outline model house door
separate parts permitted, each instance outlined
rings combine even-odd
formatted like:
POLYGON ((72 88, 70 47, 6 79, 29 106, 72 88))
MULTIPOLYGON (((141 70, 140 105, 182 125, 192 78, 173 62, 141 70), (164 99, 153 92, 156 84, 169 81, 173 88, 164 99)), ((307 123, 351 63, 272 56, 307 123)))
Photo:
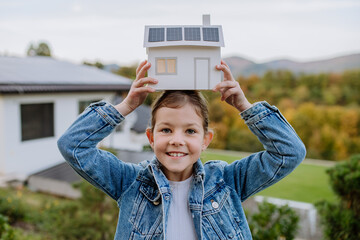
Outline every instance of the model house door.
POLYGON ((209 76, 210 78, 209 69, 209 58, 195 58, 195 82, 194 80, 195 85, 195 89, 209 89, 210 81, 209 76))

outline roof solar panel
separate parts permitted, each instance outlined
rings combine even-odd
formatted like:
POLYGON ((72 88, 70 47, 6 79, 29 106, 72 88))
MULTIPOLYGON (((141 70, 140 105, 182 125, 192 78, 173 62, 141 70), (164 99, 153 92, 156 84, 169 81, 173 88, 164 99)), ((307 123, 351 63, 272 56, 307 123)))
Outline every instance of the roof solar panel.
POLYGON ((181 27, 177 27, 175 28, 167 28, 166 31, 167 41, 181 41, 183 39, 182 36, 182 29, 181 27))
POLYGON ((201 40, 200 33, 200 28, 198 27, 185 27, 184 30, 185 36, 185 40, 190 41, 199 41, 201 40))
POLYGON ((201 29, 203 30, 203 39, 204 41, 208 41, 219 42, 219 32, 218 28, 205 28, 201 29))
POLYGON ((165 29, 163 28, 149 28, 149 36, 148 41, 151 42, 160 42, 165 40, 165 36, 164 38, 165 33, 165 29))

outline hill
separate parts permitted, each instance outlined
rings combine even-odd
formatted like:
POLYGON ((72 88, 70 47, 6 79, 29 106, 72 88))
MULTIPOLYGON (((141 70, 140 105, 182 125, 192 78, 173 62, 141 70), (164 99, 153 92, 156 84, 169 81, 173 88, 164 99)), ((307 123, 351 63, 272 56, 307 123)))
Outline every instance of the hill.
POLYGON ((291 71, 295 73, 307 73, 338 72, 342 72, 346 70, 355 69, 360 69, 360 53, 348 55, 328 59, 325 59, 316 61, 302 62, 285 59, 281 59, 267 62, 263 63, 256 63, 250 60, 237 56, 229 57, 224 59, 228 64, 231 69, 234 76, 236 77, 241 75, 248 76, 254 74, 261 76, 269 70, 287 70, 291 71))

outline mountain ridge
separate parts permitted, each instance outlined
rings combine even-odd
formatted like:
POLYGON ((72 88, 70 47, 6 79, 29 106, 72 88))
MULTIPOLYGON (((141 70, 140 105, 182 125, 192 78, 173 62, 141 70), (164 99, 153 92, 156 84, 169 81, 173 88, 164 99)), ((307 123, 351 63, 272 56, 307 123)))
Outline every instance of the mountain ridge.
POLYGON ((308 61, 303 62, 286 59, 278 59, 262 63, 257 63, 255 62, 240 56, 232 56, 223 59, 229 66, 233 73, 234 77, 243 76, 257 75, 261 76, 265 74, 268 70, 287 70, 291 71, 295 73, 302 73, 313 74, 325 72, 330 72, 339 73, 348 70, 356 69, 360 69, 360 53, 356 53, 352 54, 320 60, 308 61))
MULTIPOLYGON (((355 53, 346 55, 319 60, 307 61, 300 61, 292 60, 284 58, 278 59, 261 63, 257 63, 244 57, 238 56, 233 56, 224 58, 224 60, 229 66, 235 78, 242 76, 247 77, 251 75, 255 75, 262 76, 268 71, 284 70, 288 70, 296 74, 303 73, 308 74, 327 73, 331 72, 338 73, 348 70, 356 69, 360 69, 360 53, 355 53)), ((105 71, 114 72, 121 68, 118 64, 108 64, 103 66, 105 71)))

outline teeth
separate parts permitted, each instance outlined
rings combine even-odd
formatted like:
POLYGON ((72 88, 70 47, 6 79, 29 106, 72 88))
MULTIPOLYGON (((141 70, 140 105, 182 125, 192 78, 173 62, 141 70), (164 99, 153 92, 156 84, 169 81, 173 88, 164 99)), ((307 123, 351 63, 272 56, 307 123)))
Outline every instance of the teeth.
POLYGON ((185 155, 184 153, 169 153, 170 156, 175 157, 181 157, 185 155))

